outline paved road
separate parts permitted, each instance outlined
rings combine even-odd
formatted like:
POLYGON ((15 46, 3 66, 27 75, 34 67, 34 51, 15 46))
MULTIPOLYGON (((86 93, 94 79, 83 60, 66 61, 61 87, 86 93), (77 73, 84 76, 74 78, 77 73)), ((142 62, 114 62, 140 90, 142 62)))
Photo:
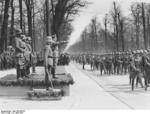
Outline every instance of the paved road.
MULTIPOLYGON (((65 97, 60 101, 29 101, 25 99, 21 96, 9 97, 0 97, 0 109, 150 109, 150 91, 146 92, 142 89, 140 88, 135 91, 137 92, 132 92, 128 83, 128 77, 126 76, 99 76, 99 72, 98 71, 92 72, 89 70, 89 66, 86 66, 86 70, 81 70, 82 66, 80 65, 71 63, 70 65, 66 67, 66 72, 71 73, 75 81, 75 83, 70 89, 70 95, 69 97, 65 97)), ((41 69, 37 71, 43 72, 45 71, 41 70, 41 69)))
POLYGON ((131 86, 129 84, 129 80, 128 75, 116 76, 118 75, 104 76, 100 76, 100 72, 98 71, 91 72, 90 70, 90 66, 87 65, 85 70, 80 69, 83 67, 81 65, 75 64, 75 67, 79 70, 81 71, 88 77, 92 80, 99 86, 104 89, 105 93, 106 92, 127 106, 131 109, 150 109, 150 89, 147 91, 140 87, 134 89, 136 90, 133 93, 131 90, 131 86))
POLYGON ((130 109, 130 107, 117 99, 107 92, 88 76, 89 74, 84 73, 77 65, 71 64, 67 69, 68 72, 72 72, 71 73, 73 76, 76 83, 75 84, 71 89, 71 96, 75 97, 76 99, 73 105, 72 104, 72 108, 75 108, 80 109, 78 108, 85 109, 130 109))

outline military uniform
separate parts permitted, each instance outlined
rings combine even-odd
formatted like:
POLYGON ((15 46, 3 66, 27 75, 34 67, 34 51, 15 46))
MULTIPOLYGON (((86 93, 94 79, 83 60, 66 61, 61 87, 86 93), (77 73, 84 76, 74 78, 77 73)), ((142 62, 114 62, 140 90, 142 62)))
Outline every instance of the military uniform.
POLYGON ((141 78, 143 75, 141 69, 142 60, 141 57, 136 57, 133 59, 132 60, 130 64, 130 75, 132 87, 132 90, 134 90, 134 83, 135 79, 137 79, 136 86, 138 83, 139 82, 143 88, 142 78, 141 80, 141 78))
POLYGON ((147 55, 143 55, 142 57, 143 63, 143 68, 145 75, 144 73, 145 85, 145 90, 147 90, 148 85, 150 77, 150 59, 147 55))
POLYGON ((49 35, 46 39, 46 43, 44 51, 46 52, 44 52, 44 56, 45 60, 44 58, 45 62, 44 60, 45 68, 45 79, 46 87, 48 90, 49 86, 48 82, 49 84, 48 80, 49 82, 49 77, 52 78, 52 74, 51 76, 53 65, 53 54, 51 46, 53 41, 51 37, 49 35))
POLYGON ((113 66, 114 70, 113 68, 114 74, 116 74, 117 66, 117 55, 115 55, 112 60, 113 66))
MULTIPOLYGON (((23 74, 24 64, 25 66, 25 61, 24 52, 26 51, 26 47, 25 43, 21 40, 21 36, 18 36, 15 38, 15 48, 16 52, 15 50, 16 54, 16 62, 17 66, 16 64, 17 69, 16 67, 17 73, 17 79, 21 78, 23 74)), ((19 34, 20 35, 22 32, 20 29, 17 34, 19 34)))
POLYGON ((122 65, 123 61, 121 59, 120 54, 117 58, 116 62, 117 68, 117 74, 120 74, 121 72, 122 65))
POLYGON ((105 64, 105 58, 103 57, 102 56, 99 64, 100 64, 100 72, 102 76, 103 70, 105 74, 106 71, 105 64))
POLYGON ((32 68, 32 72, 35 73, 36 71, 37 58, 37 56, 36 52, 33 52, 31 58, 32 68))
POLYGON ((121 72, 125 72, 123 73, 127 74, 127 71, 129 63, 129 59, 126 54, 123 58, 122 69, 123 71, 121 72))
MULTIPOLYGON (((52 51, 53 55, 52 53, 53 62, 52 73, 53 78, 57 78, 55 76, 55 72, 58 60, 58 45, 66 43, 65 41, 56 42, 57 40, 56 35, 53 35, 52 38, 54 39, 51 46, 52 51)), ((65 61, 64 60, 64 62, 65 62, 65 61)))
POLYGON ((106 72, 107 74, 111 74, 112 63, 112 59, 110 57, 106 57, 105 63, 106 67, 107 72, 106 70, 106 72))
POLYGON ((82 56, 82 61, 83 67, 81 68, 85 69, 86 59, 85 55, 82 56))
POLYGON ((31 37, 26 37, 26 42, 25 40, 26 46, 26 50, 24 54, 26 59, 26 69, 25 67, 26 73, 27 78, 28 77, 30 73, 31 62, 31 58, 32 48, 30 44, 31 39, 29 38, 31 37))

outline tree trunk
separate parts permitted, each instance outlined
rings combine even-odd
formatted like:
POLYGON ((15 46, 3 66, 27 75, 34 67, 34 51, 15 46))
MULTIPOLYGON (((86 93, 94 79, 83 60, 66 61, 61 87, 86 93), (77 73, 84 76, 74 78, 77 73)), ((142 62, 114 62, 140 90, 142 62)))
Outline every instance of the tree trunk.
POLYGON ((19 4, 20 16, 20 28, 23 29, 23 25, 22 18, 23 17, 22 14, 23 14, 22 11, 22 0, 19 0, 19 4))
MULTIPOLYGON (((149 15, 147 15, 147 36, 148 44, 149 44, 150 44, 150 31, 149 33, 150 29, 150 23, 149 18, 150 20, 149 15)), ((150 46, 150 45, 149 45, 147 46, 150 46)))
POLYGON ((142 15, 143 27, 143 32, 144 44, 145 49, 147 49, 147 42, 146 31, 146 27, 145 18, 145 14, 144 3, 142 3, 142 15))
POLYGON ((4 7, 4 2, 0 3, 2 4, 1 12, 0 16, 1 14, 1 18, 0 23, 4 22, 3 21, 3 17, 4 7))
POLYGON ((137 22, 136 25, 136 46, 138 50, 140 48, 139 43, 140 45, 139 40, 139 22, 137 22))
POLYGON ((47 36, 51 35, 50 32, 51 34, 50 29, 50 18, 49 5, 49 0, 47 0, 45 1, 46 7, 46 30, 47 36))
POLYGON ((9 13, 8 15, 9 7, 10 0, 5 0, 5 4, 4 13, 4 17, 2 27, 1 31, 2 29, 1 34, 1 42, 0 40, 1 44, 0 47, 0 51, 1 53, 5 50, 7 49, 7 35, 8 23, 9 13))
POLYGON ((13 5, 14 0, 11 0, 11 12, 12 10, 11 15, 11 24, 10 37, 10 43, 8 44, 13 45, 14 31, 14 17, 15 9, 13 5))
POLYGON ((35 34, 35 16, 34 11, 35 13, 34 9, 35 11, 34 6, 34 2, 33 5, 33 25, 32 23, 33 27, 33 34, 32 32, 33 39, 32 37, 33 41, 32 39, 33 43, 33 50, 36 51, 36 44, 35 46, 36 42, 36 41, 35 37, 36 39, 35 34))
MULTIPOLYGON (((125 23, 121 22, 121 34, 122 46, 122 51, 125 51, 125 47, 124 36, 124 24, 125 23)), ((123 20, 122 19, 122 21, 123 21, 123 20)))
POLYGON ((107 48, 107 41, 108 43, 107 38, 107 14, 105 17, 105 24, 104 22, 105 28, 105 41, 104 39, 105 45, 105 51, 107 52, 108 51, 107 48))
POLYGON ((32 0, 28 0, 26 1, 27 11, 28 25, 28 35, 31 37, 32 41, 32 50, 34 47, 33 43, 34 45, 33 40, 33 35, 32 31, 33 33, 32 29, 32 25, 33 27, 32 22, 32 2, 33 4, 32 0))
POLYGON ((24 16, 23 21, 23 33, 26 34, 26 24, 25 20, 26 18, 24 16))
POLYGON ((115 30, 114 28, 115 31, 114 32, 116 39, 116 50, 119 51, 119 40, 118 35, 119 31, 118 33, 118 28, 117 15, 118 15, 116 7, 116 3, 114 2, 113 1, 115 14, 113 15, 115 15, 114 18, 114 24, 115 30))

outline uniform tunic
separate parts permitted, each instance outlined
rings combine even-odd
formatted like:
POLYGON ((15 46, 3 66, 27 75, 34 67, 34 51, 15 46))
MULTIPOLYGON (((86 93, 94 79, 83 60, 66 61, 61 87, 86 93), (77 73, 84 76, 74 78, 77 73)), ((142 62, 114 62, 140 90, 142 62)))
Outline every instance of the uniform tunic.
POLYGON ((16 53, 17 65, 22 66, 25 64, 25 59, 24 54, 26 50, 26 45, 20 38, 16 38, 16 46, 15 44, 16 48, 15 46, 16 50, 16 53))

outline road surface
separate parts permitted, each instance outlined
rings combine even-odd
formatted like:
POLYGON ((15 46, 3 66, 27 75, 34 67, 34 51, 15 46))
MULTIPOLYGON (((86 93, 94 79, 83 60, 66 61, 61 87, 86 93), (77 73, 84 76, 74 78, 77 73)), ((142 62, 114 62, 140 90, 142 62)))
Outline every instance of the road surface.
MULTIPOLYGON (((140 88, 136 88, 135 92, 132 92, 130 87, 128 83, 128 76, 100 76, 98 71, 91 72, 89 69, 89 66, 85 66, 86 70, 82 70, 82 66, 78 64, 74 63, 70 63, 70 65, 66 67, 66 72, 71 73, 75 81, 75 84, 71 86, 70 91, 70 96, 68 97, 63 97, 63 99, 59 101, 35 101, 25 100, 23 96, 1 97, 0 95, 0 109, 26 109, 24 110, 31 109, 150 109, 150 91, 145 92, 144 89, 140 88)), ((37 71, 44 72, 44 69, 39 68, 41 69, 37 70, 37 71)), ((11 73, 15 73, 15 70, 11 70, 11 73)), ((3 76, 3 72, 0 72, 1 77, 3 76)))

